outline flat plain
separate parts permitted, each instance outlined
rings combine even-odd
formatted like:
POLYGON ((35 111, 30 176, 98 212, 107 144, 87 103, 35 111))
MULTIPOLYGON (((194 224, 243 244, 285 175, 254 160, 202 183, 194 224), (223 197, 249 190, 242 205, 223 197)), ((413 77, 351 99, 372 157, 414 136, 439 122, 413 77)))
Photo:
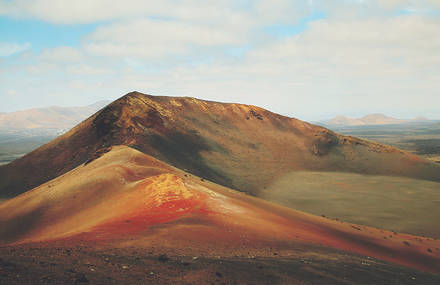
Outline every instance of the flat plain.
POLYGON ((367 175, 339 172, 311 172, 301 171, 288 174, 264 190, 259 197, 289 207, 310 213, 344 221, 401 232, 440 238, 440 229, 437 225, 440 214, 440 183, 431 181, 421 180, 395 176, 383 176, 367 175))
POLYGON ((354 136, 394 146, 440 163, 440 123, 437 121, 427 121, 425 122, 417 122, 401 124, 383 125, 353 126, 326 126, 341 134, 354 136))

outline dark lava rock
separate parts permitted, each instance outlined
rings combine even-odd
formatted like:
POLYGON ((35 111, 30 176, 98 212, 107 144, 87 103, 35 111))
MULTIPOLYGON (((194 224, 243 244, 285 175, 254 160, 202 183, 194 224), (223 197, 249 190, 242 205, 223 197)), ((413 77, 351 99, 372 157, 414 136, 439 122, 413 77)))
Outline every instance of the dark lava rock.
POLYGON ((158 260, 162 262, 165 262, 169 260, 169 257, 165 254, 163 254, 159 256, 158 260))
POLYGON ((79 273, 75 275, 75 279, 74 283, 77 284, 85 283, 89 283, 89 281, 84 274, 80 273, 79 273))

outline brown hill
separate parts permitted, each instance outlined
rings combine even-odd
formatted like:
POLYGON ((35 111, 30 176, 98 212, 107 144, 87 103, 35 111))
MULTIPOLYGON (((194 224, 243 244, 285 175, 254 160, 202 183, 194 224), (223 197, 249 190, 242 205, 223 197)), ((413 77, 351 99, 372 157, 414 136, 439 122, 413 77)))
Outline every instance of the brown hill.
POLYGON ((397 175, 440 181, 440 166, 415 155, 384 145, 341 135, 324 128, 273 113, 258 107, 239 104, 229 104, 205 101, 192 98, 152 96, 134 92, 125 95, 60 137, 23 157, 5 166, 0 166, 0 192, 2 197, 12 197, 65 173, 90 159, 97 150, 114 145, 128 145, 161 160, 222 185, 258 195, 261 190, 292 171, 303 170, 338 171, 370 174, 397 175))
POLYGON ((400 124, 408 122, 408 120, 403 120, 394 118, 381 114, 375 113, 377 114, 370 114, 365 116, 361 118, 350 118, 340 115, 326 122, 326 124, 333 125, 355 126, 364 125, 377 125, 396 124, 400 124))
MULTIPOLYGON (((160 248, 166 252, 183 253, 195 255, 231 257, 243 254, 274 258, 273 248, 281 255, 287 256, 302 249, 320 245, 377 258, 421 270, 440 272, 440 241, 345 223, 307 214, 279 206, 220 186, 184 172, 129 147, 119 146, 103 150, 96 159, 38 187, 0 205, 0 245, 15 245, 33 242, 45 242, 56 246, 69 247, 84 244, 90 247, 103 246, 131 248, 160 248)), ((343 260, 351 260, 346 253, 343 260)))
POLYGON ((69 129, 90 116, 109 103, 108 101, 100 101, 90 105, 79 107, 65 107, 55 106, 43 108, 37 108, 7 113, 0 113, 0 130, 18 130, 20 131, 38 129, 56 129, 58 130, 69 129))

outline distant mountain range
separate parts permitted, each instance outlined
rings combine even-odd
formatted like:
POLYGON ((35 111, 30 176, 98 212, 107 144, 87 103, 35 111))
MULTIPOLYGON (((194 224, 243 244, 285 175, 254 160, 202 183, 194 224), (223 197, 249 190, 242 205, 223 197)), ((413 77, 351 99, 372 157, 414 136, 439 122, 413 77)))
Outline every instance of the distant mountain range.
POLYGON ((66 107, 54 106, 42 108, 36 108, 8 113, 0 113, 0 131, 21 131, 52 130, 65 130, 71 128, 97 111, 106 105, 111 101, 103 100, 87 106, 73 107, 66 107))
POLYGON ((370 125, 381 125, 396 124, 400 124, 412 122, 417 122, 430 121, 426 118, 421 116, 410 120, 399 119, 387 116, 383 114, 375 113, 377 114, 370 114, 360 118, 351 118, 343 116, 344 115, 339 115, 330 120, 323 122, 324 124, 329 125, 351 126, 370 125))

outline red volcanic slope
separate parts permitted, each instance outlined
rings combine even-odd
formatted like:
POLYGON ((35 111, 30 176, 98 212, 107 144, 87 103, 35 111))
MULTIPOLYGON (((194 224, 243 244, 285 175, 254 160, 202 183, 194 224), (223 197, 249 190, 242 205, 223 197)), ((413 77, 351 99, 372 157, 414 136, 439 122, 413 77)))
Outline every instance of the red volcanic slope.
POLYGON ((200 179, 128 147, 116 146, 107 153, 99 152, 96 159, 0 205, 0 243, 12 245, 40 241, 96 244, 121 247, 130 246, 143 247, 158 246, 170 249, 191 248, 192 252, 202 252, 214 255, 240 254, 254 250, 261 253, 270 247, 286 251, 311 244, 322 245, 374 257, 410 267, 440 273, 440 241, 345 223, 311 215, 279 206, 200 179))

